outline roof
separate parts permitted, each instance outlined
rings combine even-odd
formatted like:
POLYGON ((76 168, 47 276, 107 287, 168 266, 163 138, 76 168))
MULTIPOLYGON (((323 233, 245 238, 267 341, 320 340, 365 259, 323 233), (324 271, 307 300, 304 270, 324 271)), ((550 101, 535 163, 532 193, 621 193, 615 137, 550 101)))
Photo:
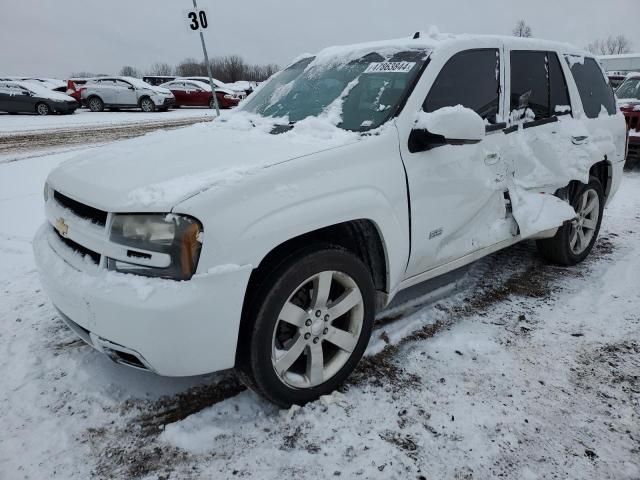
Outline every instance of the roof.
POLYGON ((321 62, 337 56, 349 56, 366 52, 398 51, 408 49, 424 48, 426 50, 435 50, 447 46, 451 46, 457 43, 471 43, 481 48, 483 44, 501 42, 513 48, 560 51, 564 53, 585 56, 594 56, 584 50, 567 43, 531 38, 524 38, 511 36, 466 34, 452 34, 440 33, 433 27, 427 32, 417 32, 414 36, 388 40, 329 47, 322 50, 316 55, 316 60, 321 62))

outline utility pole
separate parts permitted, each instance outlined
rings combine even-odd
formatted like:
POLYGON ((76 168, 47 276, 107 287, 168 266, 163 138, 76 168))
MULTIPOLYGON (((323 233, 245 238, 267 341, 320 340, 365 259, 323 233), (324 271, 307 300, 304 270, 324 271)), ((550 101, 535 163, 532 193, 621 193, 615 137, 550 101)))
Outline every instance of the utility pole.
MULTIPOLYGON (((202 29, 207 27, 207 25, 201 26, 199 33, 201 41, 205 61, 207 68, 208 75, 213 97, 217 116, 220 117, 220 112, 215 87, 213 80, 211 68, 202 29)), ((192 0, 194 9, 197 15, 198 9, 196 0, 192 0)))

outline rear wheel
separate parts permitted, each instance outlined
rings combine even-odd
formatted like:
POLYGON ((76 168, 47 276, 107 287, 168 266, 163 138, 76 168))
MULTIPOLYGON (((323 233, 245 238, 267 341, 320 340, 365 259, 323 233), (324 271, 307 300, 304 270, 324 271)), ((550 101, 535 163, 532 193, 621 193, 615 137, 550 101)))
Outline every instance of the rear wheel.
POLYGON ((94 96, 95 97, 90 97, 87 102, 87 104, 89 108, 92 112, 102 112, 104 109, 104 104, 102 100, 98 97, 94 96))
POLYGON ((152 112, 156 110, 156 107, 154 102, 148 97, 145 97, 141 99, 140 104, 142 111, 147 112, 152 112))
POLYGON ((42 103, 42 102, 37 104, 35 108, 38 115, 44 116, 49 115, 51 111, 49 107, 46 103, 42 103))
POLYGON ((249 312, 253 322, 246 338, 242 341, 237 364, 243 378, 249 387, 278 405, 285 407, 295 404, 304 404, 332 391, 343 382, 354 369, 364 352, 370 337, 374 318, 374 288, 369 271, 359 258, 345 250, 329 247, 314 251, 303 251, 289 259, 263 282, 266 287, 258 293, 249 312))
POLYGON ((588 185, 581 184, 573 189, 569 200, 576 213, 576 218, 570 221, 565 222, 553 238, 541 240, 537 242, 538 249, 542 256, 556 263, 564 265, 574 265, 582 261, 587 257, 596 241, 601 223, 605 200, 603 188, 598 179, 591 177, 588 185))

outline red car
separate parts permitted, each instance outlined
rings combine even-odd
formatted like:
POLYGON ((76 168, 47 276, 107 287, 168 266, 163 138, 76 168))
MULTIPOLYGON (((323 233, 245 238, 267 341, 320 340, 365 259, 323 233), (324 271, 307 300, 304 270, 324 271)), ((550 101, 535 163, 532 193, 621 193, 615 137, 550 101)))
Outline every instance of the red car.
POLYGON ((640 73, 628 75, 625 80, 616 91, 619 106, 624 115, 627 122, 629 139, 628 142, 628 151, 625 167, 630 168, 640 163, 640 73))
MULTIPOLYGON (((162 84, 161 87, 169 89, 175 97, 176 101, 175 106, 205 106, 211 108, 215 108, 213 97, 210 85, 203 82, 192 80, 184 80, 179 79, 162 84)), ((232 91, 220 88, 216 88, 215 92, 218 102, 220 108, 231 108, 237 106, 241 99, 232 91)))

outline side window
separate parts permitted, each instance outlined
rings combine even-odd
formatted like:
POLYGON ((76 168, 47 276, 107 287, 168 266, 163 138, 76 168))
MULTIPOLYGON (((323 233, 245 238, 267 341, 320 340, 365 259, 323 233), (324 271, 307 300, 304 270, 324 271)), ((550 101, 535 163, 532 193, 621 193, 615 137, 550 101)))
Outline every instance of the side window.
POLYGON ((571 71, 574 78, 582 101, 584 112, 588 118, 598 118, 603 106, 610 115, 616 114, 617 109, 614 95, 612 90, 605 79, 604 74, 597 62, 592 58, 584 58, 583 62, 579 61, 573 56, 567 56, 567 60, 571 66, 571 71))
POLYGON ((558 57, 555 52, 548 52, 548 59, 550 82, 551 115, 559 115, 571 113, 571 107, 566 80, 558 57))
POLYGON ((531 121, 539 120, 550 116, 549 79, 547 73, 547 53, 538 51, 512 51, 510 56, 511 64, 511 91, 510 102, 511 120, 525 119, 531 121))
POLYGON ((460 105, 472 109, 488 122, 492 124, 496 123, 499 106, 500 78, 500 58, 498 49, 475 49, 461 52, 453 56, 444 66, 438 75, 423 105, 423 109, 427 112, 433 112, 443 107, 460 105))

